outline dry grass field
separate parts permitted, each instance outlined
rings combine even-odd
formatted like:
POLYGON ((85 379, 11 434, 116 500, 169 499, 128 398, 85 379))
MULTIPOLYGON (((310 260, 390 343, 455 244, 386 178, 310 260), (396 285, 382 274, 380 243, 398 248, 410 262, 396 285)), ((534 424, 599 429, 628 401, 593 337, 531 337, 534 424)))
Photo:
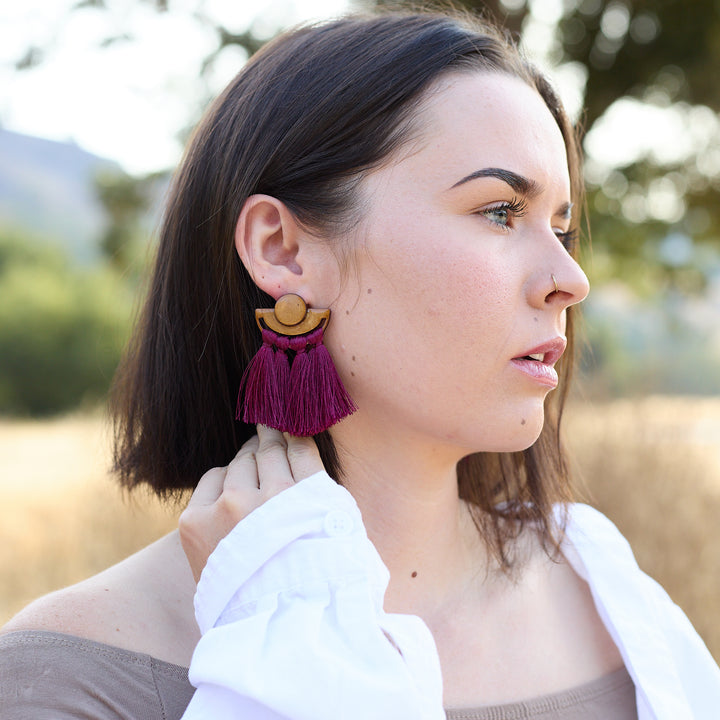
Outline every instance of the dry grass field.
POLYGON ((571 407, 566 416, 566 435, 576 463, 581 495, 611 518, 630 542, 640 566, 660 582, 687 614, 720 664, 720 398, 678 398, 650 397, 636 401, 617 401, 604 405, 571 407))
POLYGON ((106 470, 109 464, 109 434, 102 418, 98 416, 76 416, 44 422, 0 422, 0 624, 4 622, 31 599, 59 587, 73 583, 118 561, 173 529, 178 511, 163 508, 156 500, 141 495, 128 499, 113 483, 106 470))
MULTIPOLYGON (((660 581, 690 617, 718 661, 720 655, 720 399, 648 398, 638 401, 620 401, 594 405, 576 404, 567 411, 565 425, 581 484, 581 495, 612 518, 632 543, 641 566, 660 581)), ((123 498, 106 473, 108 438, 100 416, 75 416, 46 422, 0 422, 0 625, 35 596, 78 580, 118 560, 174 528, 176 512, 146 497, 123 498)))

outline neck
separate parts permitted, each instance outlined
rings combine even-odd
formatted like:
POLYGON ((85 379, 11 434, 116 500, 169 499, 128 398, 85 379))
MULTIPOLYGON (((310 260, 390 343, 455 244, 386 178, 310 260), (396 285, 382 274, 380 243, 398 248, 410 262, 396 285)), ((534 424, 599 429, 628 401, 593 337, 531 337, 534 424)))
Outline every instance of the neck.
POLYGON ((455 448, 429 444, 426 438, 399 437, 398 433, 378 431, 359 434, 357 426, 340 428, 334 434, 344 471, 343 485, 351 492, 359 506, 369 536, 390 572, 391 578, 385 601, 385 609, 390 612, 407 612, 424 616, 433 613, 434 608, 447 607, 448 599, 457 596, 473 577, 486 566, 486 552, 466 505, 458 496, 456 465, 462 454, 455 448), (352 445, 347 445, 344 438, 352 438, 352 445))

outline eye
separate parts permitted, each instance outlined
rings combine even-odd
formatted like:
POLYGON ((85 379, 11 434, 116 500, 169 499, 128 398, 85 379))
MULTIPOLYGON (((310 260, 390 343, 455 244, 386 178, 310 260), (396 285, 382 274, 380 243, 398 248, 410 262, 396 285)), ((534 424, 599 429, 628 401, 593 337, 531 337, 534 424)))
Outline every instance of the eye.
POLYGON ((556 231, 556 235, 565 248, 569 253, 573 253, 577 249, 578 233, 576 229, 572 229, 564 232, 560 231, 556 231))
POLYGON ((480 210, 478 213, 494 224, 505 228, 509 228, 513 219, 520 217, 526 214, 527 206, 526 201, 515 198, 510 202, 503 202, 493 206, 480 210))

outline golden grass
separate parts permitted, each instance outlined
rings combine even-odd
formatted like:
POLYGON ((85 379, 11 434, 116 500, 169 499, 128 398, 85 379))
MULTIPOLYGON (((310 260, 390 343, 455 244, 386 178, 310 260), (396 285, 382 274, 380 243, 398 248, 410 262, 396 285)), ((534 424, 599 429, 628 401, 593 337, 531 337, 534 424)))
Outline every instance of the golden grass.
POLYGON ((682 398, 651 397, 636 401, 624 400, 606 404, 573 406, 566 415, 566 434, 575 458, 585 497, 612 519, 630 542, 640 566, 663 585, 673 599, 685 611, 708 646, 716 661, 720 662, 720 471, 720 398, 682 398))
MULTIPOLYGON (((638 401, 619 401, 603 404, 571 406, 566 415, 566 431, 586 496, 612 519, 631 542, 641 567, 661 582, 676 602, 687 612, 716 659, 720 660, 720 403, 720 399, 648 398, 638 401)), ((34 597, 96 573, 174 528, 178 510, 163 508, 156 500, 141 495, 131 502, 123 498, 106 473, 109 443, 100 416, 76 416, 47 422, 0 422, 0 625, 34 597)))
POLYGON ((156 499, 141 495, 131 500, 126 499, 105 471, 109 464, 109 441, 102 418, 98 416, 74 416, 58 420, 38 422, 0 422, 0 594, 0 625, 5 622, 33 598, 96 573, 172 530, 176 525, 177 510, 163 507, 156 499))

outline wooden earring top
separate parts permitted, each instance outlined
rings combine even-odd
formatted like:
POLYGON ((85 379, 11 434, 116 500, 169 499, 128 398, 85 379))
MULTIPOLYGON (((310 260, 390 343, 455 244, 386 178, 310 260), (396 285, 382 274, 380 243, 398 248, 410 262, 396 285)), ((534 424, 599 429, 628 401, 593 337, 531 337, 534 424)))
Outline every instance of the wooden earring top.
POLYGON ((286 336, 296 336, 311 332, 325 321, 325 326, 329 322, 330 314, 330 309, 318 310, 310 309, 299 295, 291 293, 282 296, 277 300, 274 309, 255 309, 256 321, 260 329, 263 329, 262 321, 271 330, 286 336))

